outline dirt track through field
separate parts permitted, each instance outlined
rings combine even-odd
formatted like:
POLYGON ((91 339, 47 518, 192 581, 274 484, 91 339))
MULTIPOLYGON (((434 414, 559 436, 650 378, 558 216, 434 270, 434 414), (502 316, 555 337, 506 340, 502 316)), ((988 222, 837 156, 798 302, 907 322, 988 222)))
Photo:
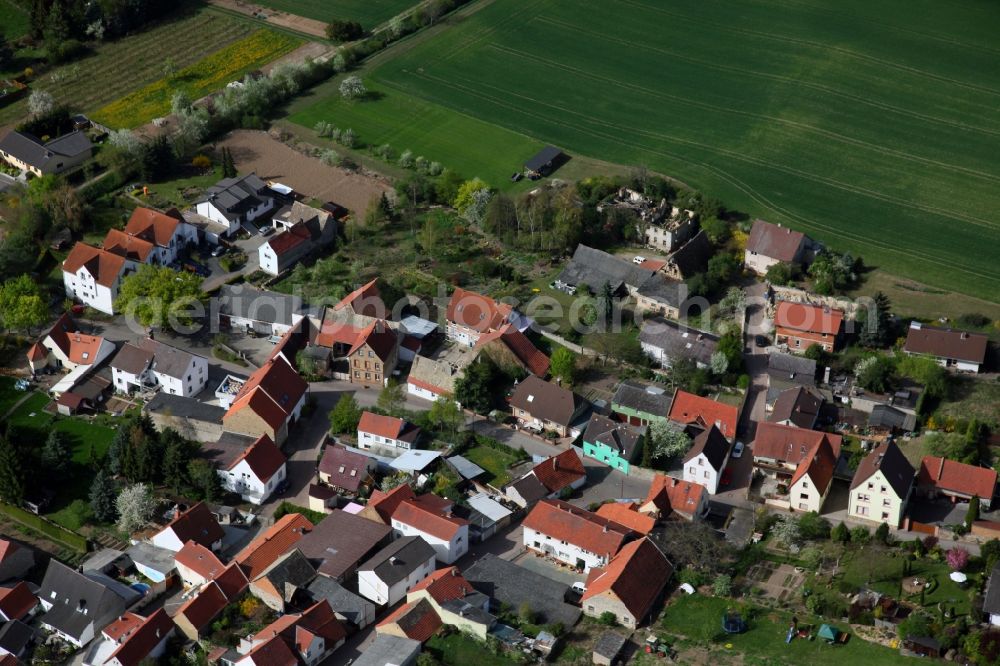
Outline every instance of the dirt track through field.
POLYGON ((288 29, 321 38, 326 38, 326 26, 323 22, 258 5, 237 0, 209 0, 211 4, 230 11, 234 11, 255 18, 266 16, 264 21, 275 26, 288 29))
POLYGON ((363 215, 371 200, 385 193, 392 197, 392 188, 388 181, 380 177, 366 173, 353 172, 323 164, 320 160, 301 153, 284 144, 263 131, 237 130, 226 136, 217 146, 229 148, 240 173, 255 172, 261 179, 278 181, 293 188, 307 197, 335 202, 350 209, 357 217, 363 215))

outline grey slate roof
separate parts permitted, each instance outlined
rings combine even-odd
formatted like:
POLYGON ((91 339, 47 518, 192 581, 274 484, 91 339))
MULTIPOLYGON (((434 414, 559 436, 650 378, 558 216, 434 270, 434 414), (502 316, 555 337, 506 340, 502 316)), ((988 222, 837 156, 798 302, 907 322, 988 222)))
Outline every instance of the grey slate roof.
POLYGON ((153 369, 157 372, 173 378, 182 379, 194 359, 194 355, 186 351, 149 338, 145 338, 133 343, 125 343, 111 362, 112 367, 131 374, 138 374, 152 363, 153 369))
POLYGON ((92 149, 92 144, 84 132, 78 130, 56 138, 46 144, 33 135, 12 130, 0 139, 0 150, 12 156, 25 163, 42 169, 47 162, 57 156, 72 157, 92 149))
POLYGON ((616 632, 608 631, 601 634, 595 644, 594 653, 604 657, 610 660, 616 659, 627 641, 627 638, 616 632))
POLYGON ((666 418, 669 412, 672 399, 671 394, 664 392, 650 392, 647 386, 631 380, 626 380, 619 385, 612 399, 612 405, 625 407, 643 413, 666 418))
POLYGON ((802 386, 795 386, 784 390, 778 395, 768 421, 775 422, 790 421, 792 425, 802 428, 812 428, 818 416, 823 400, 807 388, 802 386))
POLYGON ((375 605, 370 601, 352 592, 333 579, 323 576, 317 576, 306 586, 306 590, 315 604, 324 599, 328 601, 333 611, 358 626, 362 626, 364 619, 375 615, 375 605))
POLYGON ((983 609, 984 613, 993 614, 1000 614, 1000 564, 996 564, 993 569, 988 580, 984 595, 983 609))
POLYGON ((858 487, 868 480, 877 471, 881 471, 898 497, 905 499, 908 495, 917 472, 896 444, 890 440, 878 446, 861 461, 851 483, 852 490, 858 487))
POLYGON ((613 450, 617 451, 619 456, 627 460, 632 460, 636 452, 637 445, 643 434, 627 424, 613 421, 598 414, 593 414, 589 422, 583 437, 584 442, 604 444, 613 450))
POLYGON ((462 456, 458 455, 454 455, 446 459, 463 478, 471 480, 485 473, 483 469, 462 456))
POLYGON ((892 428, 904 431, 913 431, 916 427, 916 418, 914 414, 904 412, 892 406, 886 405, 877 405, 873 407, 868 422, 870 426, 878 426, 892 428))
POLYGON ((517 493, 529 504, 533 503, 546 497, 549 495, 549 491, 534 474, 527 474, 527 475, 509 484, 512 488, 516 489, 517 493))
POLYGON ((574 285, 586 284, 592 291, 599 292, 605 282, 610 283, 612 290, 616 291, 626 284, 637 288, 649 279, 655 272, 651 270, 641 268, 637 265, 599 250, 581 244, 577 247, 571 260, 559 275, 558 280, 567 284, 574 285))
POLYGON ((707 267, 708 260, 712 253, 710 243, 706 234, 703 229, 668 258, 669 263, 673 264, 683 277, 687 278, 705 271, 707 267))
POLYGON ((359 568, 360 571, 373 571, 378 578, 388 586, 406 578, 409 574, 436 556, 433 548, 419 536, 401 537, 381 550, 359 568))
POLYGON ((89 625, 93 624, 97 633, 126 610, 129 605, 139 597, 139 593, 123 585, 112 586, 113 580, 95 572, 80 573, 53 559, 49 564, 38 595, 40 599, 52 604, 52 608, 43 615, 43 622, 69 636, 79 639, 89 625), (87 614, 79 612, 79 608, 87 608, 87 614))
POLYGON ((663 354, 671 359, 689 358, 703 365, 709 365, 712 355, 717 349, 719 337, 713 334, 684 326, 677 323, 661 319, 644 320, 639 336, 640 342, 663 350, 663 354))
POLYGON ((0 649, 14 655, 20 655, 23 650, 27 647, 31 640, 33 635, 33 631, 30 626, 19 620, 15 619, 4 623, 0 630, 0 649))
POLYGON ((687 294, 682 281, 668 279, 662 275, 654 274, 641 284, 638 290, 639 295, 676 308, 680 308, 687 294))
POLYGON ((421 645, 419 641, 387 634, 379 633, 371 644, 358 659, 354 660, 354 666, 385 666, 389 664, 410 664, 421 651, 421 645))
POLYGON ((244 319, 288 326, 293 324, 293 315, 302 314, 304 309, 302 299, 295 296, 257 289, 244 283, 235 285, 225 285, 220 288, 217 298, 219 313, 244 319))
POLYGON ((547 145, 525 163, 524 167, 530 171, 537 171, 549 165, 555 160, 561 157, 564 153, 559 149, 551 145, 547 145))
POLYGON ((519 608, 524 603, 528 603, 532 609, 541 614, 545 623, 561 622, 566 627, 572 627, 579 618, 580 610, 564 602, 568 586, 507 561, 501 559, 492 554, 487 554, 462 573, 474 588, 491 598, 494 607, 498 607, 501 603, 506 603, 512 608, 519 608))
POLYGON ((337 509, 332 512, 299 541, 297 546, 323 576, 338 579, 349 573, 389 536, 392 531, 391 527, 337 509))
POLYGON ((804 386, 815 386, 816 362, 805 357, 775 352, 768 356, 768 377, 780 379, 804 386))
POLYGON ((717 471, 721 471, 729 452, 729 443, 719 429, 713 424, 708 430, 704 430, 694 438, 693 446, 689 450, 683 459, 685 463, 703 453, 712 467, 717 471))
POLYGON ((227 410, 217 405, 213 405, 193 398, 170 394, 160 391, 146 405, 144 409, 148 412, 186 418, 209 423, 220 423, 227 410))
POLYGON ((286 602, 291 600, 291 596, 295 589, 306 587, 311 580, 316 577, 317 572, 299 549, 295 548, 282 556, 267 569, 259 578, 266 578, 283 597, 286 602))
POLYGON ((204 200, 209 201, 229 220, 235 220, 247 211, 262 204, 266 198, 273 198, 274 194, 260 178, 252 173, 241 177, 228 178, 220 180, 216 185, 209 187, 204 200))
POLYGON ((45 148, 54 153, 68 157, 73 157, 93 149, 93 145, 84 131, 77 130, 58 137, 45 144, 45 148))
POLYGON ((155 546, 147 542, 140 541, 127 549, 124 554, 131 558, 133 563, 137 563, 162 573, 167 574, 175 568, 175 560, 176 552, 155 546))

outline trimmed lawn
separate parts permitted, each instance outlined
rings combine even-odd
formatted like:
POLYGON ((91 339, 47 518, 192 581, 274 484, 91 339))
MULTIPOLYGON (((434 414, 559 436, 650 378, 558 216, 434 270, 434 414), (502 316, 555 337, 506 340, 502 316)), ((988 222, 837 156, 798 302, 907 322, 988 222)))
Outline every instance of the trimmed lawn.
POLYGON ((185 91, 193 101, 223 87, 227 84, 293 50, 302 44, 302 40, 287 34, 261 28, 245 38, 226 47, 170 76, 162 78, 111 103, 98 110, 93 116, 96 121, 111 127, 137 127, 157 117, 169 114, 173 95, 179 91, 185 91))
MULTIPOLYGON (((221 167, 214 166, 204 173, 196 173, 149 185, 150 199, 155 199, 155 204, 165 208, 172 206, 182 208, 187 207, 204 194, 205 190, 222 178, 221 167)), ((140 190, 137 196, 142 197, 140 190)))
POLYGON ((417 4, 417 0, 262 0, 259 4, 278 10, 324 22, 328 22, 335 18, 360 22, 365 29, 370 30, 417 4))
MULTIPOLYGON (((823 641, 796 639, 790 644, 785 644, 785 636, 792 617, 791 613, 752 607, 754 617, 748 619, 748 632, 737 635, 726 635, 721 628, 722 617, 728 608, 736 608, 739 603, 729 599, 704 597, 700 595, 683 595, 665 610, 662 620, 662 627, 665 632, 685 637, 727 652, 740 653, 745 660, 756 663, 821 666, 840 666, 846 663, 857 663, 871 666, 911 664, 912 660, 889 648, 866 642, 854 635, 845 645, 831 646, 823 641)), ((823 624, 823 619, 805 617, 799 613, 800 624, 823 624)), ((830 624, 842 629, 846 628, 835 622, 830 624)))
POLYGON ((11 414, 8 420, 10 425, 27 428, 36 428, 43 429, 48 427, 54 419, 53 415, 44 411, 44 407, 51 402, 51 398, 44 393, 36 392, 27 399, 15 410, 11 414))
POLYGON ((478 445, 468 449, 461 455, 487 471, 490 477, 485 480, 496 487, 503 486, 512 479, 508 469, 517 459, 509 453, 484 445, 478 445))
POLYGON ((14 386, 17 380, 13 377, 4 376, 0 376, 0 417, 6 414, 16 403, 27 395, 26 392, 17 390, 14 386))
POLYGON ((425 646, 444 666, 506 666, 517 663, 505 657, 494 655, 481 644, 459 633, 454 633, 444 637, 435 636, 428 640, 425 646))

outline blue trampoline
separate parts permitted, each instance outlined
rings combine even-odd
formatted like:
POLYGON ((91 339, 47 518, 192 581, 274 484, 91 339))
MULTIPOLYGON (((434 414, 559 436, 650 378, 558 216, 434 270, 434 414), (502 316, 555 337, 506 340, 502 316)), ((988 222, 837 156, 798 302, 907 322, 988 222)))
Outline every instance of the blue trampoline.
POLYGON ((746 623, 738 612, 732 611, 727 611, 722 618, 722 629, 728 634, 736 634, 745 632, 747 628, 746 623))

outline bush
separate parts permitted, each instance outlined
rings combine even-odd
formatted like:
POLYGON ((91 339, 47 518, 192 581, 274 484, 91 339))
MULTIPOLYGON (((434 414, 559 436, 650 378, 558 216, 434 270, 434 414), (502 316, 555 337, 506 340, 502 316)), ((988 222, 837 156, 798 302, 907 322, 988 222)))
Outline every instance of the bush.
POLYGON ((830 534, 830 538, 835 541, 842 543, 847 543, 850 539, 850 529, 843 523, 839 523, 833 527, 830 534))
POLYGON ((617 626, 618 623, 616 615, 610 611, 605 611, 599 616, 598 621, 601 624, 607 626, 617 626))
POLYGON ((198 154, 193 158, 191 163, 193 167, 200 169, 209 169, 212 165, 212 160, 207 156, 202 154, 198 154))
POLYGON ((349 21, 334 19, 326 26, 326 34, 329 39, 339 42, 345 42, 357 40, 364 35, 364 30, 361 24, 355 21, 349 21))
POLYGON ((863 526, 858 526, 850 530, 851 541, 859 545, 867 544, 871 538, 871 534, 868 528, 863 526))
POLYGON ((728 574, 719 574, 714 580, 712 585, 713 593, 717 596, 723 597, 730 595, 732 588, 732 577, 728 574))
POLYGON ((831 527, 829 522, 823 518, 816 512, 808 512, 799 518, 799 528, 802 538, 812 540, 829 538, 831 533, 831 527))
POLYGON ((697 588, 703 585, 707 582, 707 578, 705 574, 697 570, 690 567, 684 567, 678 574, 678 580, 682 583, 687 583, 693 587, 697 588))

